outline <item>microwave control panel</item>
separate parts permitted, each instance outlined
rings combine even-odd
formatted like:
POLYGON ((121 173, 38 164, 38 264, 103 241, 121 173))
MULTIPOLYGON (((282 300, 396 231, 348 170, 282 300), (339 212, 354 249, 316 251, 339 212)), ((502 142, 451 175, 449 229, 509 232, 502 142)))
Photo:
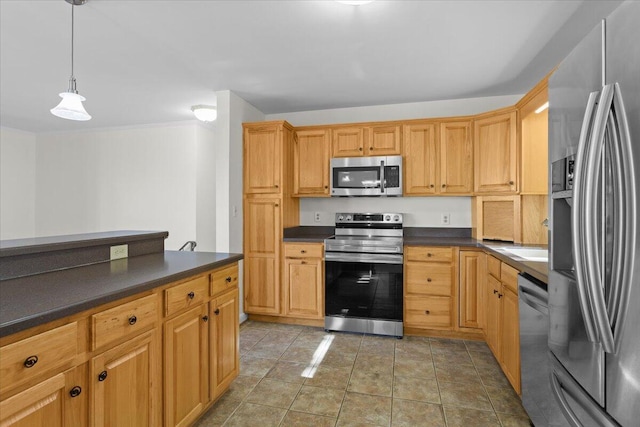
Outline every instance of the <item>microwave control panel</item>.
POLYGON ((400 187, 400 175, 399 166, 385 166, 385 187, 396 188, 400 187))

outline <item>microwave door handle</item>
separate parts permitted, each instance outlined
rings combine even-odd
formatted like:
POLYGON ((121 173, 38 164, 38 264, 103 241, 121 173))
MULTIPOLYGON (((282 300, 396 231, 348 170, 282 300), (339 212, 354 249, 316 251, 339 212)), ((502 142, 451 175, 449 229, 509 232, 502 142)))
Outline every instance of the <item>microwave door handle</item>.
POLYGON ((381 161, 380 164, 381 164, 380 169, 380 183, 381 193, 384 194, 385 192, 386 185, 385 174, 385 166, 384 161, 381 161))

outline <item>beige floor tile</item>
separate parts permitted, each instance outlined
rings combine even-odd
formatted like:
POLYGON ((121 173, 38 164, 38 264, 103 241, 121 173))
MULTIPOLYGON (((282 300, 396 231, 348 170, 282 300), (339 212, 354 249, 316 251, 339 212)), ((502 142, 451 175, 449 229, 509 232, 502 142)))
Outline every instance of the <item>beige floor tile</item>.
POLYGON ((488 368, 486 369, 495 368, 500 369, 500 365, 495 358, 492 353, 489 352, 469 351, 469 355, 470 355, 474 365, 479 368, 488 368))
POLYGON ((516 415, 500 413, 496 413, 503 427, 531 427, 530 421, 528 417, 523 415, 516 415))
POLYGON ((301 384, 305 382, 306 378, 304 375, 309 365, 300 363, 283 361, 281 360, 274 365, 270 371, 266 374, 266 378, 274 379, 286 382, 298 383, 301 384))
POLYGON ((227 393, 220 398, 200 419, 193 427, 216 427, 221 426, 234 411, 239 407, 242 402, 241 400, 234 400, 229 398, 229 394, 227 393))
POLYGON ((440 397, 437 380, 433 379, 428 379, 416 377, 412 377, 394 376, 393 397, 400 399, 422 401, 440 404, 440 397))
POLYGON ((475 351, 489 353, 492 352, 486 343, 487 342, 481 341, 464 340, 465 345, 470 352, 475 351))
POLYGON ((433 363, 430 358, 428 359, 411 359, 403 357, 396 357, 394 367, 394 375, 399 376, 414 376, 420 378, 424 378, 435 379, 435 371, 433 363))
POLYGON ((333 427, 336 423, 336 418, 329 417, 306 413, 293 411, 288 411, 281 424, 280 427, 333 427))
POLYGON ((277 427, 284 417, 287 411, 285 409, 244 402, 228 420, 224 424, 225 427, 254 427, 258 425, 261 427, 277 427))
POLYGON ((247 352, 245 356, 253 357, 266 358, 278 358, 285 352, 289 345, 275 342, 266 341, 263 339, 252 347, 250 351, 247 352))
POLYGON ((393 373, 393 367, 394 357, 386 355, 384 356, 358 353, 354 366, 354 372, 368 372, 389 373, 393 373))
POLYGON ((288 409, 298 393, 301 387, 301 384, 290 383, 266 378, 260 381, 246 398, 245 400, 248 402, 288 409))
POLYGON ((306 379, 305 385, 319 387, 334 388, 344 390, 347 388, 351 374, 352 368, 348 366, 344 367, 337 367, 325 365, 326 366, 318 366, 314 372, 312 377, 306 379))
POLYGON ((257 377, 261 378, 265 376, 277 362, 277 359, 270 359, 258 358, 249 356, 245 356, 240 359, 240 375, 257 377))
POLYGON ((368 372, 356 371, 355 368, 351 376, 347 390, 351 392, 391 397, 392 393, 393 379, 393 374, 389 372, 382 373, 374 371, 368 372))
POLYGON ((462 351, 466 351, 466 347, 463 340, 452 339, 442 338, 431 338, 429 339, 432 351, 433 352, 440 352, 455 351, 459 350, 462 351))
POLYGON ((457 382, 466 382, 481 383, 480 378, 473 365, 463 365, 437 364, 435 369, 438 381, 457 382))
POLYGON ((253 389, 259 382, 262 379, 258 377, 246 376, 238 376, 231 384, 228 391, 224 394, 232 400, 243 400, 253 389))
POLYGON ((316 347, 303 347, 297 346, 288 348, 282 355, 279 360, 294 362, 303 363, 307 365, 312 365, 314 362, 314 357, 316 353, 316 347))
POLYGON ((441 427, 445 427, 441 405, 413 401, 403 400, 394 398, 392 405, 392 418, 391 427, 414 427, 418 426, 441 427))
POLYGON ((456 406, 484 410, 493 410, 490 400, 482 385, 473 383, 456 383, 439 381, 439 385, 442 402, 444 406, 456 406))
POLYGON ((410 337, 397 341, 395 348, 396 357, 404 356, 414 358, 420 357, 431 358, 431 348, 429 342, 424 340, 408 340, 410 337))
POLYGON ((360 345, 359 354, 375 355, 384 356, 393 356, 395 349, 395 338, 373 338, 369 336, 365 336, 362 341, 360 345))
POLYGON ((479 369, 478 371, 482 382, 485 386, 491 387, 504 388, 511 388, 509 381, 501 370, 495 371, 491 371, 483 370, 479 369))
POLYGON ((474 365, 471 358, 466 350, 446 350, 448 351, 441 352, 435 351, 432 357, 435 365, 438 366, 439 364, 444 365, 474 365))
POLYGON ((337 417, 341 408, 345 393, 343 390, 303 386, 290 408, 291 410, 333 417, 337 417))
POLYGON ((520 398, 511 387, 486 387, 486 390, 493 405, 495 411, 503 413, 524 416, 526 416, 526 412, 522 406, 520 398))
POLYGON ((356 357, 356 353, 345 353, 341 351, 332 349, 330 348, 324 356, 320 364, 322 366, 350 367, 353 367, 356 357))
POLYGON ((444 406, 444 410, 447 427, 500 427, 500 424, 496 415, 493 411, 483 411, 474 409, 455 407, 444 406))
POLYGON ((362 394, 347 392, 338 420, 338 425, 342 426, 363 425, 389 426, 391 419, 391 397, 374 396, 362 394))

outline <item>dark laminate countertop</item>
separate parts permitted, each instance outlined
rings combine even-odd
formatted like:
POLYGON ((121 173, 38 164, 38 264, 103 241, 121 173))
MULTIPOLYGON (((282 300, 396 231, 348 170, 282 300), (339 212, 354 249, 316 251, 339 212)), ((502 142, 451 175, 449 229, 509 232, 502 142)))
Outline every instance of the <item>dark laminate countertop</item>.
POLYGON ((298 242, 321 243, 326 239, 333 236, 336 228, 332 226, 297 226, 299 227, 284 228, 283 241, 286 242, 298 242))
POLYGON ((234 262, 243 259, 242 254, 166 251, 162 253, 157 253, 45 273, 24 277, 0 281, 0 337, 71 315, 110 302, 234 262))

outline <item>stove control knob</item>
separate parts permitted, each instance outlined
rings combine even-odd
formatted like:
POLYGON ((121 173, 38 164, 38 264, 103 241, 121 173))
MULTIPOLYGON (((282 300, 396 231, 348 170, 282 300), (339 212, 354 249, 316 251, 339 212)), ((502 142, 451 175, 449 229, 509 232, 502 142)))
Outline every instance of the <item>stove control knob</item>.
POLYGON ((394 215, 393 220, 393 221, 398 222, 400 219, 399 215, 394 215))
POLYGON ((386 221, 391 221, 391 217, 390 215, 386 215, 384 219, 386 221))
POLYGON ((351 215, 347 215, 346 217, 346 221, 350 221, 352 220, 352 216, 351 215))
POLYGON ((343 215, 339 215, 338 220, 340 221, 344 220, 344 216, 343 215))

